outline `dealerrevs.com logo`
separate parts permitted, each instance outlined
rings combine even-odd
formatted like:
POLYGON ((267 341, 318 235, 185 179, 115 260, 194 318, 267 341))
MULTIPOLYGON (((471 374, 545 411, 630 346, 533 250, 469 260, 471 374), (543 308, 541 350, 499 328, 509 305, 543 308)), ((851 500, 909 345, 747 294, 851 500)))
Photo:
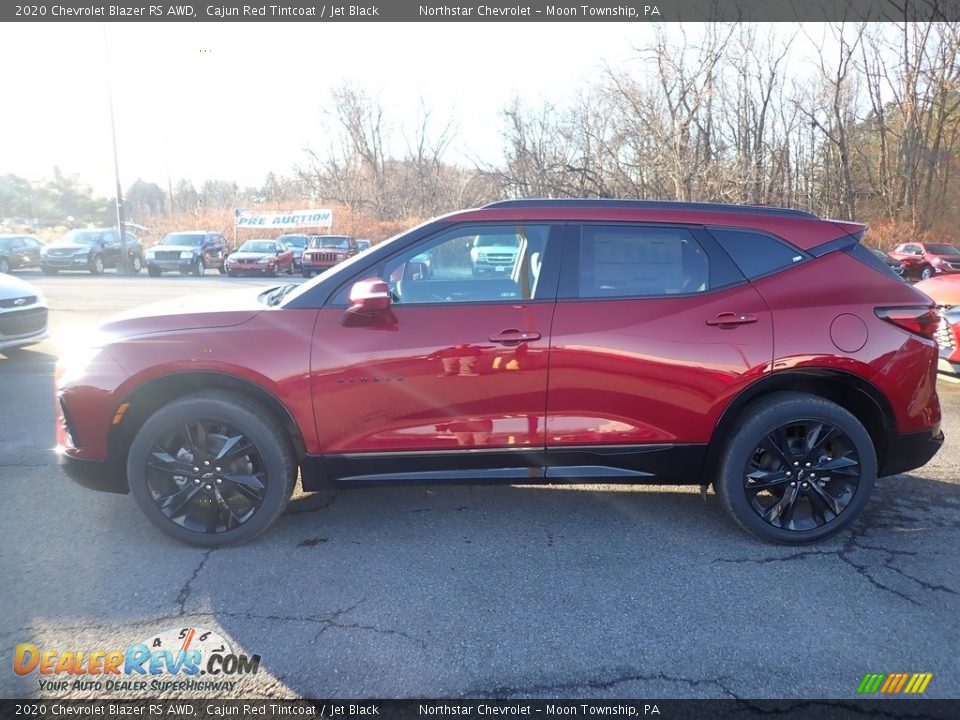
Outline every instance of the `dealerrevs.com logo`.
POLYGON ((233 690, 237 683, 236 677, 255 674, 259 671, 260 655, 235 654, 224 638, 216 632, 198 627, 186 627, 165 630, 123 650, 99 648, 85 649, 45 649, 29 643, 16 645, 12 669, 19 676, 37 675, 39 689, 43 691, 82 691, 157 692, 194 690, 207 692, 233 690))

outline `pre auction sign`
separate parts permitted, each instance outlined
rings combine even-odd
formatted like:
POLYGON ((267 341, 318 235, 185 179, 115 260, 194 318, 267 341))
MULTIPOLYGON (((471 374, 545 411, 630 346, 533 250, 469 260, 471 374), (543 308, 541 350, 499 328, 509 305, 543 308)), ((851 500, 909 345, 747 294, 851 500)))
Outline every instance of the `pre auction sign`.
POLYGON ((332 227, 332 209, 313 209, 290 211, 256 211, 237 209, 235 213, 235 225, 239 227, 272 228, 332 227))

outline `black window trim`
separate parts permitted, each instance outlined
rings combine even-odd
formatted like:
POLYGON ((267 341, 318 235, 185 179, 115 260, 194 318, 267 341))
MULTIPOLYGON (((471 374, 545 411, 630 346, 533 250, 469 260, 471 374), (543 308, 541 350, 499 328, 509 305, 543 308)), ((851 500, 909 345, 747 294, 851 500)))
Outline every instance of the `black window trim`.
POLYGON ((729 256, 702 225, 681 222, 673 223, 665 222, 635 221, 620 219, 581 221, 571 222, 571 232, 564 246, 564 258, 571 258, 573 261, 563 261, 561 269, 562 273, 558 293, 558 302, 595 302, 633 300, 668 300, 676 298, 703 297, 745 284, 749 282, 729 256), (685 229, 689 232, 707 255, 708 262, 712 264, 717 261, 728 264, 730 269, 737 276, 733 281, 717 285, 710 285, 705 291, 699 292, 647 295, 615 295, 596 297, 580 297, 579 292, 579 271, 580 249, 583 228, 590 226, 624 226, 626 225, 647 228, 685 229))
POLYGON ((730 259, 736 266, 736 261, 719 240, 712 235, 712 230, 730 231, 728 230, 747 232, 764 236, 785 246, 803 257, 801 260, 756 276, 748 279, 749 283, 775 275, 788 269, 802 265, 819 256, 799 248, 794 244, 781 236, 769 231, 745 226, 719 225, 713 224, 703 227, 716 244, 730 259))
POLYGON ((441 235, 458 229, 482 226, 543 225, 548 227, 546 258, 542 267, 538 287, 544 286, 546 295, 542 298, 422 303, 396 303, 395 308, 476 306, 556 303, 565 228, 570 224, 562 221, 538 220, 534 221, 516 220, 480 220, 446 224, 436 228, 431 232, 408 243, 404 243, 402 247, 355 272, 345 281, 338 284, 323 303, 322 308, 346 309, 349 304, 339 299, 354 283, 369 277, 383 277, 385 266, 392 260, 435 240, 441 235))

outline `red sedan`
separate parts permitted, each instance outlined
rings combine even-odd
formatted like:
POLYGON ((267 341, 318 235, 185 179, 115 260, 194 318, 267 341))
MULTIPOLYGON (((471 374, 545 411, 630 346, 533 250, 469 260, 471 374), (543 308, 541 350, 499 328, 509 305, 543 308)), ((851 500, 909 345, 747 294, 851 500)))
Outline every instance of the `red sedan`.
POLYGON ((294 265, 294 253, 284 243, 268 239, 256 239, 245 241, 238 250, 230 254, 225 260, 224 267, 227 274, 232 277, 242 274, 253 273, 274 276, 280 272, 293 273, 294 265))
POLYGON ((914 242, 899 245, 889 253, 890 257, 902 263, 904 267, 904 276, 915 279, 926 280, 937 275, 960 274, 960 250, 951 244, 914 242))

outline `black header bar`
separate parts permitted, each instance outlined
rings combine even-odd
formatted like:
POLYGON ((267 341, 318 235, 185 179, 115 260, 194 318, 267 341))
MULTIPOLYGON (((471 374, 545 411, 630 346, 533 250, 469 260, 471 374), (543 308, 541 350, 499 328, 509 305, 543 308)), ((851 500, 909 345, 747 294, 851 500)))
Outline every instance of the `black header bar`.
POLYGON ((502 0, 446 2, 431 0, 369 0, 365 2, 343 2, 339 0, 272 0, 241 2, 236 0, 172 2, 157 0, 36 0, 32 1, 8 0, 0 4, 0 21, 9 22, 332 22, 674 22, 732 21, 737 22, 900 21, 960 21, 960 0, 619 0, 502 0))
POLYGON ((596 700, 562 699, 552 700, 454 699, 392 700, 372 699, 306 700, 254 699, 248 700, 211 698, 171 700, 67 700, 45 699, 0 700, 0 720, 53 720, 93 718, 138 718, 148 720, 202 720, 232 718, 240 720, 423 720, 523 720, 529 718, 615 718, 639 718, 663 720, 732 720, 761 718, 799 720, 863 720, 867 718, 934 720, 955 720, 960 714, 960 700, 662 700, 648 699, 596 700))

